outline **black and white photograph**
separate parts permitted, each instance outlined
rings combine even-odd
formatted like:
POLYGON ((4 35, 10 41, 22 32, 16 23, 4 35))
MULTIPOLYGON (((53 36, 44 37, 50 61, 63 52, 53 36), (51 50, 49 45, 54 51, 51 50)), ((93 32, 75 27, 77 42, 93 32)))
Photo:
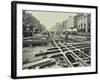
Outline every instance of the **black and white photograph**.
POLYGON ((96 6, 78 5, 53 4, 48 3, 20 2, 16 2, 16 1, 12 3, 12 15, 13 13, 12 20, 12 70, 12 77, 15 78, 19 78, 40 77, 57 76, 72 75, 89 74, 93 74, 97 73, 97 22, 97 8, 96 6))
POLYGON ((91 30, 91 14, 89 13, 83 13, 63 12, 59 12, 35 11, 23 10, 23 51, 22 55, 23 59, 23 69, 36 69, 55 68, 61 68, 80 67, 84 67, 91 66, 91 30))

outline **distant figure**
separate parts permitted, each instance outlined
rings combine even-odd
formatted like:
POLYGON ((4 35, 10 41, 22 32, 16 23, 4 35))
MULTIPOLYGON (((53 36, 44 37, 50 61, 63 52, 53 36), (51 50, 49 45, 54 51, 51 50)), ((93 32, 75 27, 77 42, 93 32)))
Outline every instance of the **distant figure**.
POLYGON ((66 34, 66 43, 68 39, 68 34, 66 34))

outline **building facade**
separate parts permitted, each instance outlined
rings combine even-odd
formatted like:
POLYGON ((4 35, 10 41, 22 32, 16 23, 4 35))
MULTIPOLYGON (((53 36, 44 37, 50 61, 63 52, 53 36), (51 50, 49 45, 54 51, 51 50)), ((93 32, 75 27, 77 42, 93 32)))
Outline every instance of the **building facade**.
POLYGON ((77 25, 76 23, 77 27, 77 31, 80 32, 85 33, 83 32, 89 33, 90 32, 91 20, 91 15, 89 14, 78 14, 76 17, 77 25))
POLYGON ((60 23, 55 23, 57 24, 52 27, 52 31, 57 32, 70 32, 74 33, 72 32, 85 33, 90 33, 91 31, 90 26, 91 28, 91 15, 86 13, 87 14, 83 13, 82 14, 78 14, 75 16, 69 16, 69 18, 60 23))
POLYGON ((74 17, 70 16, 69 15, 68 22, 68 27, 69 31, 72 31, 74 27, 74 17))

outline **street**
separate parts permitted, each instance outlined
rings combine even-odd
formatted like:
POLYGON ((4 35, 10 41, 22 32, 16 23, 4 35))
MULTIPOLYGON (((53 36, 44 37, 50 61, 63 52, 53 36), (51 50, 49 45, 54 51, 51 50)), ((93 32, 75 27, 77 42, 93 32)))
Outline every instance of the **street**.
MULTIPOLYGON (((37 66, 39 68, 53 68, 60 67, 58 68, 63 67, 63 68, 70 67, 79 67, 90 66, 91 64, 90 46, 90 45, 89 41, 85 40, 87 41, 84 41, 84 43, 80 42, 83 40, 81 38, 79 42, 79 38, 78 40, 77 38, 78 42, 74 42, 68 43, 70 42, 62 41, 60 38, 62 37, 57 35, 58 34, 49 33, 49 35, 51 40, 52 41, 47 44, 48 45, 42 46, 44 45, 40 46, 32 46, 27 48, 23 48, 23 69, 29 69, 36 68, 37 70, 37 66), (36 64, 34 63, 38 63, 38 65, 36 64), (44 60, 45 59, 47 60, 44 60), (42 61, 43 60, 45 61, 42 61), (41 67, 42 66, 44 67, 41 67)), ((70 36, 69 38, 71 38, 70 36)))

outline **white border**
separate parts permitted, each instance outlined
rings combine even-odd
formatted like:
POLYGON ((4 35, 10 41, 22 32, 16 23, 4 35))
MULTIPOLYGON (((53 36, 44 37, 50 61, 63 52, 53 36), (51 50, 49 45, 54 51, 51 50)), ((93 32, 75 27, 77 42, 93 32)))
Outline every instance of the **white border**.
POLYGON ((17 75, 18 77, 23 76, 28 76, 43 75, 56 74, 60 74, 67 73, 65 74, 70 73, 74 73, 89 72, 95 72, 96 66, 96 58, 95 60, 96 56, 96 52, 95 49, 96 51, 95 47, 96 49, 95 43, 96 35, 95 37, 96 31, 95 33, 96 27, 96 21, 95 23, 96 19, 96 16, 95 11, 96 13, 95 9, 87 8, 78 8, 74 7, 76 8, 70 7, 64 7, 52 6, 32 5, 21 4, 17 4, 17 75), (87 13, 91 13, 91 44, 92 42, 91 47, 91 65, 90 67, 86 67, 72 68, 64 68, 58 69, 60 68, 56 69, 38 69, 26 70, 22 70, 22 12, 23 8, 25 10, 38 10, 51 11, 55 11, 70 12, 76 12, 87 13))

